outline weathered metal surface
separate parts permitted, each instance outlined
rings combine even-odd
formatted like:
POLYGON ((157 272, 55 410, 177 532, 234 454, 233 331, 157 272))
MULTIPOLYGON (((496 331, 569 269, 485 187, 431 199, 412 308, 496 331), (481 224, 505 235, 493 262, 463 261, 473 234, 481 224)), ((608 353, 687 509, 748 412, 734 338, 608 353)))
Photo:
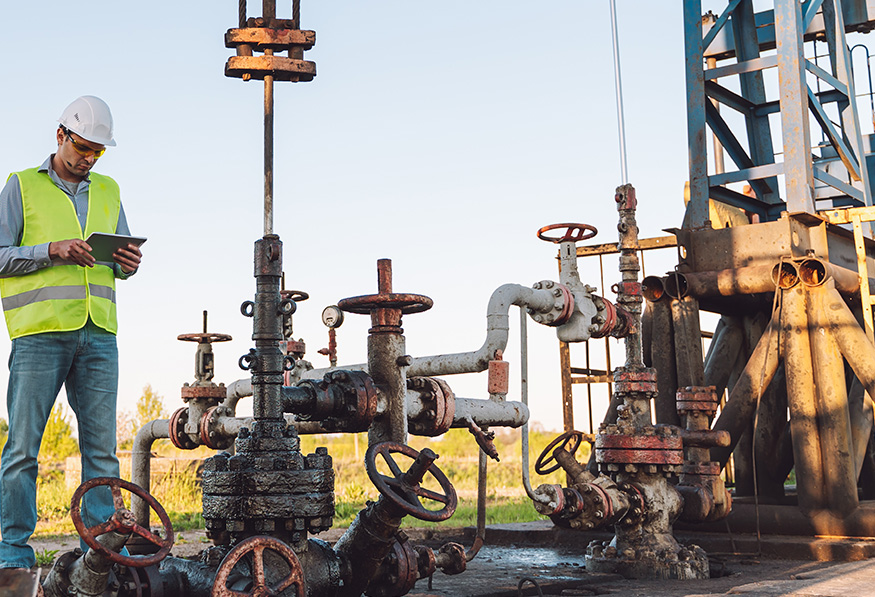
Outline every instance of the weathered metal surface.
POLYGON ((365 460, 368 476, 384 498, 398 510, 400 515, 411 515, 422 520, 437 522, 448 519, 455 511, 457 503, 456 493, 452 485, 440 469, 432 465, 439 456, 426 447, 420 453, 404 444, 385 442, 380 444, 372 445, 367 451, 365 460), (444 493, 440 493, 426 489, 420 485, 426 474, 430 474, 437 482, 444 493), (393 454, 400 454, 415 460, 407 472, 403 472, 394 459, 393 454), (382 457, 394 476, 390 477, 379 473, 377 461, 378 456, 382 457), (434 510, 427 508, 421 503, 422 498, 443 505, 442 509, 434 510))
POLYGON ((857 486, 857 475, 845 376, 845 362, 831 328, 826 312, 829 299, 828 289, 824 286, 814 286, 807 289, 807 300, 812 366, 817 403, 816 408, 821 415, 818 419, 818 428, 821 435, 826 498, 830 509, 839 515, 848 514, 859 506, 857 486))
POLYGON ((598 231, 594 226, 582 223, 558 223, 545 226, 541 228, 536 232, 539 239, 557 244, 564 242, 577 242, 590 239, 597 235, 598 231), (564 234, 558 235, 548 235, 545 233, 555 230, 559 230, 565 228, 564 234))
MULTIPOLYGON (((156 499, 139 487, 130 482, 115 478, 97 477, 85 482, 74 492, 71 502, 70 516, 79 535, 91 549, 109 561, 132 567, 144 567, 156 564, 166 557, 174 543, 174 534, 170 520, 166 512, 156 499), (108 521, 90 528, 86 527, 80 512, 82 500, 87 492, 98 487, 109 487, 116 511, 108 521), (128 556, 109 549, 96 539, 100 536, 112 532, 122 535, 137 534, 160 548, 156 553, 144 556, 128 556), (157 535, 150 530, 139 525, 130 511, 125 508, 121 492, 121 487, 143 499, 155 511, 162 523, 164 536, 157 535)), ((124 544, 123 540, 118 546, 119 552, 124 544)))
POLYGON ((665 464, 674 465, 684 464, 683 451, 636 449, 629 449, 596 449, 596 459, 601 464, 648 464, 661 465, 665 464))
POLYGON ((787 377, 791 432, 793 437, 802 441, 793 441, 794 460, 798 482, 797 489, 800 509, 809 512, 827 507, 825 492, 825 474, 822 458, 822 439, 818 425, 817 399, 812 371, 811 340, 809 333, 809 318, 806 309, 806 293, 804 287, 798 286, 783 293, 782 318, 782 338, 787 377))
POLYGON ((245 45, 251 46, 251 50, 262 51, 267 48, 275 50, 282 50, 287 49, 291 46, 299 46, 305 50, 311 49, 316 44, 316 36, 315 31, 303 30, 250 27, 239 29, 231 29, 225 33, 225 45, 230 48, 245 45))
POLYGON ((391 550, 381 563, 380 569, 375 577, 368 586, 366 592, 369 597, 391 597, 407 594, 414 586, 418 578, 418 553, 408 541, 395 541, 391 550))
POLYGON ((294 551, 280 540, 267 536, 253 536, 235 546, 225 557, 218 569, 211 597, 231 597, 240 596, 240 592, 229 588, 227 585, 233 571, 241 561, 246 560, 249 566, 252 586, 248 595, 258 596, 265 595, 279 595, 293 588, 295 597, 306 597, 306 593, 303 569, 294 551), (266 567, 265 555, 266 550, 279 555, 289 570, 285 576, 278 580, 271 581, 267 576, 278 568, 275 564, 266 567))
POLYGON ((418 392, 420 402, 417 406, 417 415, 413 414, 413 409, 408 410, 410 417, 409 426, 410 432, 418 435, 437 436, 446 433, 452 425, 456 411, 455 396, 447 384, 436 378, 420 377, 412 377, 407 379, 407 388, 418 392))

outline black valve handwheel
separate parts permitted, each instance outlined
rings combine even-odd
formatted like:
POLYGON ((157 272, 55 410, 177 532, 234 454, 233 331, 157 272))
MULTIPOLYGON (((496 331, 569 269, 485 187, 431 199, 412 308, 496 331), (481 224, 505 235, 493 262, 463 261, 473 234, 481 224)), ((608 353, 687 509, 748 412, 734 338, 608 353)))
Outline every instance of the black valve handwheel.
POLYGON ((540 228, 537 233, 539 239, 557 244, 568 241, 575 242, 586 240, 594 237, 598 232, 594 226, 588 224, 578 223, 557 223, 540 228), (563 228, 566 230, 564 235, 558 236, 546 236, 546 232, 563 228))
POLYGON ((392 456, 399 453, 415 461, 421 454, 407 445, 393 442, 384 442, 370 447, 366 454, 366 468, 369 477, 379 491, 386 499, 405 513, 421 520, 436 522, 446 520, 452 516, 457 506, 457 495, 451 483, 441 470, 432 463, 422 475, 431 474, 440 485, 441 493, 421 487, 419 481, 411 481, 409 472, 405 474, 392 456), (383 475, 377 469, 377 455, 382 457, 394 476, 383 475), (445 505, 440 510, 427 509, 421 502, 422 498, 445 505))
POLYGON ((253 536, 239 543, 224 558, 218 570, 211 593, 211 597, 267 597, 281 594, 289 588, 294 587, 296 597, 305 597, 306 592, 302 567, 294 551, 280 540, 266 536, 253 536), (230 574, 241 559, 251 554, 251 575, 252 585, 248 591, 238 591, 226 587, 230 574), (265 550, 269 550, 279 555, 290 568, 288 574, 280 580, 269 585, 265 568, 264 555, 265 550))
POLYGON ((535 463, 535 472, 541 475, 546 475, 552 473, 560 468, 560 464, 555 461, 554 448, 560 448, 565 450, 572 455, 576 452, 580 445, 582 440, 586 438, 587 434, 574 430, 570 430, 560 435, 551 442, 541 453, 535 463), (552 466, 548 466, 552 462, 552 466))
POLYGON ((170 520, 165 510, 156 499, 139 486, 121 479, 109 477, 98 477, 85 482, 76 491, 72 497, 70 515, 78 534, 89 547, 111 561, 125 566, 137 568, 150 566, 159 563, 169 554, 174 542, 174 534, 170 520), (85 494, 92 489, 100 486, 108 486, 112 492, 114 506, 117 512, 121 510, 124 514, 122 522, 116 514, 106 522, 87 528, 81 516, 81 502, 85 494), (135 534, 160 547, 156 553, 143 556, 126 556, 108 549, 96 540, 97 536, 116 530, 122 534, 131 533, 135 534), (128 490, 146 502, 158 516, 163 526, 164 534, 163 538, 133 521, 133 516, 125 506, 121 493, 120 488, 128 490))

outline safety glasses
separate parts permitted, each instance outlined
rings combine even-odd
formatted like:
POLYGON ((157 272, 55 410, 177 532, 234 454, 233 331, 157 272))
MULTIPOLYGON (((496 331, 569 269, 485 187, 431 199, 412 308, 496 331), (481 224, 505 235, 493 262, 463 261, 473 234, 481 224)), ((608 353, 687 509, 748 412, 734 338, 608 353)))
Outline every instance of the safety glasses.
POLYGON ((105 147, 98 150, 93 149, 83 144, 76 141, 71 135, 70 131, 64 128, 63 131, 77 153, 84 157, 90 157, 92 156, 96 159, 101 157, 105 153, 106 149, 105 147))

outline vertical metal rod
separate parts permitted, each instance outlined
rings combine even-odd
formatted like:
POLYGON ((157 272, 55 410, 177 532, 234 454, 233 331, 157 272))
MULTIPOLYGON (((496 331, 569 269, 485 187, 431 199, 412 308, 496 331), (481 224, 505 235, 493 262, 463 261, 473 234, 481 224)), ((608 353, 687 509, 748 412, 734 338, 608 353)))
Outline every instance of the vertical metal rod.
MULTIPOLYGON (((527 314, 525 308, 520 307, 520 381, 521 401, 528 407, 528 359, 527 336, 527 314)), ((521 463, 523 487, 529 497, 534 500, 542 502, 549 498, 535 493, 531 485, 529 470, 529 424, 527 420, 521 429, 521 463)))
POLYGON ((621 172, 621 177, 624 184, 629 182, 628 175, 626 155, 625 130, 621 76, 619 49, 618 31, 615 0, 610 0, 610 6, 612 37, 616 100, 617 106, 618 130, 620 158, 621 172))
POLYGON ((238 18, 239 28, 245 28, 246 24, 247 16, 247 0, 239 0, 238 7, 238 18))
MULTIPOLYGON (((587 391, 588 412, 589 424, 589 433, 594 433, 594 424, 592 398, 592 383, 586 383, 587 391)), ((589 375, 591 375, 592 368, 591 363, 589 345, 588 339, 584 344, 585 346, 585 351, 586 367, 589 375)))
MULTIPOLYGON (((274 187, 273 182, 274 142, 274 77, 268 74, 264 79, 264 236, 273 234, 273 197, 274 187)), ((276 19, 276 0, 263 0, 263 15, 265 19, 276 19)), ((273 50, 265 50, 265 56, 273 56, 273 50)))
POLYGON ((560 365, 562 396, 563 430, 568 431, 574 429, 573 402, 573 384, 571 370, 570 353, 570 349, 567 343, 560 341, 559 345, 560 351, 560 365))
POLYGON ((274 83, 273 76, 267 75, 264 80, 264 236, 273 234, 273 149, 274 127, 274 83))
MULTIPOLYGON (((714 158, 715 174, 721 174, 725 172, 725 168, 723 147, 715 133, 712 136, 714 152, 714 158)), ((707 60, 707 66, 709 70, 716 68, 716 58, 710 57, 707 60)), ((714 99, 710 100, 719 113, 720 102, 714 99)))

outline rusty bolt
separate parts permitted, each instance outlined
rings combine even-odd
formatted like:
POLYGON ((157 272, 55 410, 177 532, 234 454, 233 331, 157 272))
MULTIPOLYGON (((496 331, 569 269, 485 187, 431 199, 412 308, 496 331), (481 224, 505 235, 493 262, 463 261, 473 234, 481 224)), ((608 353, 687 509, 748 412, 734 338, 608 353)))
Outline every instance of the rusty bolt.
POLYGON ((554 282, 548 280, 545 285, 547 289, 553 288, 554 284, 554 282))
POLYGON ((396 363, 399 366, 411 366, 413 358, 409 355, 404 355, 397 358, 396 363))

